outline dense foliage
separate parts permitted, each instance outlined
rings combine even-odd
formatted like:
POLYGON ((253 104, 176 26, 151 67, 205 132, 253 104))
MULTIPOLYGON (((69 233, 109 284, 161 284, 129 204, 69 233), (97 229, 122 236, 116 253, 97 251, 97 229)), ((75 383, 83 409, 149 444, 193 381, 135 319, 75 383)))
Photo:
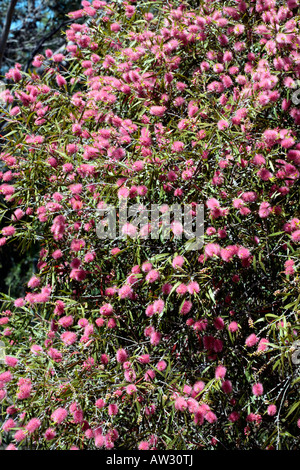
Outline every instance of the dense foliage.
POLYGON ((95 0, 69 15, 74 21, 66 32, 68 54, 53 54, 50 49, 34 58, 33 67, 44 67, 43 75, 23 72, 18 64, 5 75, 12 83, 4 90, 6 129, 1 159, 5 164, 0 191, 5 200, 0 251, 16 239, 25 251, 38 242, 41 248, 37 271, 28 281, 26 294, 18 300, 5 296, 0 322, 6 357, 0 377, 0 396, 3 418, 2 441, 10 449, 25 447, 35 449, 297 449, 300 422, 299 369, 293 346, 299 335, 299 222, 300 108, 293 97, 300 74, 299 4, 298 0, 216 1, 106 2, 95 0), (205 204, 204 246, 198 251, 189 250, 191 241, 180 235, 183 227, 177 219, 172 222, 168 239, 161 226, 159 238, 143 236, 152 230, 151 224, 138 228, 134 213, 115 239, 98 239, 99 210, 110 204, 119 209, 120 200, 150 208, 151 204, 205 204))

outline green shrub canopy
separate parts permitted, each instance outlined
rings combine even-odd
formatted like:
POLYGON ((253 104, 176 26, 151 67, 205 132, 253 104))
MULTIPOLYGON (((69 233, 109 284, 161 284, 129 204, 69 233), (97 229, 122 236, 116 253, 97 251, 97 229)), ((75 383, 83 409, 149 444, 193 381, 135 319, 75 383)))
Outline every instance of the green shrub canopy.
POLYGON ((1 249, 15 239, 25 251, 34 242, 41 248, 37 270, 28 281, 26 296, 18 299, 4 297, 0 325, 6 355, 0 377, 0 396, 2 413, 2 440, 6 448, 59 449, 295 449, 299 438, 300 414, 298 360, 295 347, 299 331, 299 219, 300 111, 297 92, 300 76, 299 1, 199 1, 103 2, 82 2, 82 9, 68 15, 75 20, 66 32, 67 54, 55 54, 50 50, 34 58, 33 67, 43 71, 24 73, 19 63, 6 74, 7 88, 2 92, 5 127, 0 191, 3 197, 1 249), (169 226, 163 224, 165 209, 175 204, 187 208, 195 229, 197 207, 204 204, 204 227, 203 248, 191 249, 192 239, 185 238, 182 222, 173 217, 169 226), (99 238, 100 212, 113 205, 118 224, 126 202, 129 217, 112 238, 99 238), (153 204, 160 208, 157 237, 151 220, 139 224, 138 212, 153 210, 153 204))

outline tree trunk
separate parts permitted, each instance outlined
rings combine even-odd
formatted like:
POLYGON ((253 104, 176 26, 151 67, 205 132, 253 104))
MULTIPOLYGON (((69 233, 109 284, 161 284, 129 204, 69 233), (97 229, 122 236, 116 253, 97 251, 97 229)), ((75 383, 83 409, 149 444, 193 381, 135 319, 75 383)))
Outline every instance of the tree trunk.
POLYGON ((16 4, 18 0, 11 0, 11 1, 8 8, 2 34, 0 40, 0 69, 1 71, 2 62, 5 48, 11 25, 13 14, 16 4))

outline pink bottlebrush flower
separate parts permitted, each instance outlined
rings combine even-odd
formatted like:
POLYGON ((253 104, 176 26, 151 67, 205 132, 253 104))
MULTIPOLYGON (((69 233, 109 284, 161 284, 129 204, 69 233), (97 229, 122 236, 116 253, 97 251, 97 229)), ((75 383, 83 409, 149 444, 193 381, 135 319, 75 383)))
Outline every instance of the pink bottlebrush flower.
POLYGON ((88 337, 88 335, 89 337, 92 333, 93 335, 94 329, 93 325, 88 323, 85 327, 84 331, 84 335, 88 337))
POLYGON ((114 416, 118 414, 118 405, 113 403, 111 405, 110 403, 108 409, 108 413, 110 416, 114 416))
POLYGON ((57 424, 61 424, 66 418, 68 414, 68 411, 65 409, 61 407, 59 408, 58 408, 51 414, 51 418, 53 422, 54 422, 57 424))
POLYGON ((127 352, 122 348, 121 348, 117 351, 116 356, 117 362, 122 363, 123 363, 127 360, 128 356, 127 352))
POLYGON ((10 356, 5 356, 5 362, 7 366, 12 367, 16 367, 16 366, 18 363, 18 359, 14 357, 10 356))
POLYGON ((141 272, 140 269, 139 265, 134 266, 131 270, 131 272, 135 274, 139 274, 141 272))
POLYGON ((228 325, 228 330, 233 333, 234 332, 236 332, 237 331, 239 327, 237 322, 234 321, 232 322, 228 325))
POLYGON ((161 361, 159 361, 156 366, 156 368, 160 371, 162 371, 166 369, 167 365, 167 363, 163 360, 161 361))
POLYGON ((218 237, 222 239, 226 238, 227 236, 227 234, 226 227, 222 228, 224 229, 218 229, 218 237))
POLYGON ((14 235, 16 231, 15 227, 11 226, 6 226, 8 227, 4 227, 1 232, 3 236, 10 236, 14 235))
POLYGON ((95 437, 95 446, 98 448, 102 448, 105 444, 105 438, 101 433, 97 433, 95 437))
POLYGON ((162 288, 162 293, 165 295, 171 294, 170 293, 172 289, 172 285, 168 283, 167 283, 163 285, 162 288))
POLYGON ((62 251, 60 249, 58 249, 56 250, 52 253, 53 260, 54 258, 55 260, 61 258, 63 255, 62 251))
POLYGON ((55 348, 50 348, 47 352, 48 355, 56 362, 61 362, 62 358, 62 353, 55 348))
POLYGON ((45 432, 44 437, 46 441, 49 441, 55 438, 56 434, 56 431, 52 428, 48 428, 45 432))
POLYGON ((179 107, 184 105, 185 101, 186 100, 182 97, 180 96, 176 98, 175 99, 173 102, 174 106, 179 107))
POLYGON ((178 397, 175 401, 174 405, 176 409, 180 411, 184 411, 188 406, 186 399, 182 397, 178 397))
POLYGON ((12 220, 19 220, 25 215, 24 211, 20 209, 16 209, 14 212, 13 217, 12 215, 12 220))
POLYGON ((280 144, 282 147, 287 149, 288 148, 292 147, 295 143, 293 138, 286 138, 281 140, 280 144))
POLYGON ((145 374, 144 376, 144 380, 147 381, 152 381, 155 377, 156 374, 154 370, 150 369, 148 369, 145 374))
POLYGON ((127 187, 123 186, 118 190, 118 197, 119 199, 124 198, 124 199, 128 198, 130 194, 130 190, 127 187))
POLYGON ((104 438, 104 444, 106 449, 109 450, 113 448, 114 448, 114 443, 111 438, 109 434, 106 434, 104 438))
POLYGON ((182 266, 184 263, 184 258, 181 256, 177 256, 173 259, 172 264, 173 268, 176 269, 178 267, 182 267, 182 266))
MULTIPOLYGON (((62 170, 66 173, 69 173, 73 171, 73 165, 71 163, 67 163, 62 166, 62 170)), ((67 150, 69 154, 75 153, 75 149, 74 152, 71 152, 71 150, 67 150)))
POLYGON ((27 424, 25 428, 27 429, 30 434, 31 434, 37 430, 40 426, 41 425, 41 421, 40 420, 36 418, 32 418, 27 424))
POLYGON ((252 334, 251 335, 247 337, 246 342, 245 341, 246 346, 251 347, 255 345, 259 340, 255 334, 254 333, 252 334))
POLYGON ((110 28, 112 32, 116 32, 120 31, 121 27, 122 26, 118 23, 112 23, 110 27, 110 28))
POLYGON ((229 127, 229 123, 228 122, 224 120, 220 120, 219 122, 218 120, 217 126, 220 131, 224 129, 227 129, 229 127))
POLYGON ((263 202, 260 204, 259 211, 259 216, 262 218, 267 218, 270 214, 272 211, 272 209, 269 203, 267 202, 263 202))
POLYGON ((253 385, 252 389, 252 393, 256 396, 261 396, 263 393, 263 387, 261 383, 257 383, 253 385))
POLYGON ((71 184, 68 188, 73 195, 77 195, 81 193, 83 188, 82 184, 78 183, 74 184, 71 184))
POLYGON ((231 422, 235 422, 239 420, 240 416, 240 414, 236 411, 233 412, 229 415, 228 420, 231 422))
POLYGON ((35 344, 33 346, 32 344, 30 351, 35 355, 39 355, 42 351, 43 353, 43 348, 40 346, 35 344))
MULTIPOLYGON (((129 367, 124 373, 125 380, 129 382, 134 382, 136 379, 136 374, 134 370, 130 368, 131 364, 129 363, 128 362, 129 367)), ((123 368, 125 365, 124 363, 123 368)))
POLYGON ((132 288, 128 285, 124 285, 119 289, 118 294, 120 299, 123 299, 132 297, 133 292, 132 288))
POLYGON ((172 151, 175 152, 182 152, 184 149, 184 143, 180 141, 175 141, 172 145, 172 151))
POLYGON ((249 192, 244 192, 241 196, 244 201, 247 202, 254 202, 257 198, 257 194, 253 191, 247 191, 249 192))
POLYGON ((131 238, 135 238, 137 235, 137 227, 132 224, 128 223, 127 223, 122 226, 122 234, 125 235, 129 236, 131 238))
POLYGON ((190 294, 193 295, 199 293, 200 289, 199 284, 195 281, 190 282, 187 286, 187 289, 190 294))
POLYGON ((249 423, 259 422, 260 420, 260 415, 258 415, 254 413, 249 413, 246 419, 248 422, 249 423))
POLYGON ((267 349, 269 341, 267 340, 269 339, 263 338, 259 341, 259 342, 257 350, 260 351, 265 351, 267 349))
POLYGON ((94 261, 96 256, 96 254, 94 253, 86 253, 86 255, 84 257, 84 261, 89 263, 90 262, 94 261))
POLYGON ((217 417, 212 411, 208 411, 205 415, 205 419, 210 423, 212 424, 217 421, 217 417))
POLYGON ((215 234, 216 233, 216 229, 213 227, 208 227, 206 231, 206 234, 209 236, 211 236, 215 234))
MULTIPOLYGON (((86 243, 85 244, 85 240, 81 239, 73 239, 70 246, 71 250, 72 251, 77 252, 84 248, 86 243)), ((76 266, 71 266, 74 267, 76 266)))
POLYGON ((146 441, 141 441, 138 446, 138 449, 141 450, 149 450, 149 446, 150 447, 148 442, 146 441))
POLYGON ((220 245, 219 245, 215 243, 210 243, 205 246, 205 253, 206 257, 208 257, 219 256, 221 251, 220 245))
POLYGON ((242 247, 241 246, 238 250, 237 256, 241 259, 248 259, 250 256, 250 251, 246 248, 242 247))
POLYGON ((76 333, 69 331, 67 331, 60 335, 61 340, 67 345, 69 346, 76 342, 77 338, 77 337, 76 333))
POLYGON ((10 113, 11 116, 15 116, 19 114, 20 112, 20 107, 18 106, 13 106, 15 107, 11 108, 10 113))
POLYGON ((151 134, 148 128, 142 128, 141 131, 141 136, 139 140, 141 144, 142 145, 146 147, 152 146, 151 145, 152 143, 151 134))
POLYGON ((193 305, 191 301, 187 300, 185 300, 180 308, 179 312, 181 315, 185 315, 189 313, 192 308, 193 305))
POLYGON ((25 300, 23 298, 19 298, 18 300, 17 298, 14 302, 14 306, 17 307, 23 307, 25 304, 25 300))
POLYGON ((96 399, 95 406, 100 409, 104 408, 106 404, 104 400, 101 398, 100 397, 97 401, 96 399))
POLYGON ((111 304, 104 304, 100 309, 100 314, 105 315, 103 316, 108 316, 112 315, 113 311, 113 308, 111 304))
POLYGON ((64 313, 65 305, 65 303, 63 301, 59 300, 57 300, 55 305, 54 314, 61 315, 64 313))
POLYGON ((197 381, 193 386, 193 390, 196 394, 196 396, 200 393, 202 392, 205 387, 205 383, 202 381, 197 381))
POLYGON ((293 275, 295 271, 294 268, 294 261, 292 260, 287 260, 284 264, 285 270, 286 271, 284 271, 287 276, 289 275, 293 275))
POLYGON ((270 416, 274 416, 276 414, 277 410, 277 409, 276 405, 272 404, 268 406, 267 410, 267 414, 270 416))
POLYGON ((159 300, 154 301, 153 306, 153 313, 162 313, 162 312, 164 308, 165 303, 164 302, 162 299, 157 299, 159 300))
POLYGON ((233 30, 234 34, 239 35, 243 34, 244 30, 245 30, 245 26, 242 24, 239 24, 235 25, 235 26, 233 30))
POLYGON ((128 384, 130 385, 126 386, 126 393, 131 396, 132 395, 137 392, 137 389, 135 385, 133 384, 128 384))
POLYGON ((150 109, 150 114, 154 116, 163 116, 167 108, 164 106, 152 106, 150 109))
POLYGON ((12 429, 18 426, 16 425, 15 421, 11 418, 8 419, 8 420, 3 423, 2 428, 5 432, 9 432, 12 429))
POLYGON ((150 283, 156 282, 160 277, 160 275, 158 271, 154 269, 151 269, 148 273, 145 279, 146 279, 147 282, 150 283))
POLYGON ((196 331, 205 331, 207 328, 208 322, 206 318, 202 318, 204 319, 200 319, 192 324, 192 328, 196 331))
POLYGON ((20 442, 26 438, 26 434, 25 430, 21 429, 17 431, 14 435, 14 439, 18 442, 20 442))
POLYGON ((153 304, 150 304, 146 309, 146 311, 145 312, 147 317, 150 317, 154 315, 154 313, 153 304))
POLYGON ((6 184, 2 184, 1 186, 0 184, 0 194, 3 194, 5 196, 12 196, 14 194, 15 190, 14 186, 6 184))
POLYGON ((239 198, 235 199, 233 201, 233 207, 238 209, 242 207, 244 204, 243 200, 239 198))
POLYGON ((217 330, 222 330, 224 328, 225 324, 223 318, 219 317, 218 317, 213 320, 214 326, 217 330))
POLYGON ((222 389, 225 394, 230 394, 232 391, 232 385, 231 381, 227 380, 225 380, 222 384, 222 389))
POLYGON ((206 203, 206 206, 210 209, 212 210, 218 208, 220 208, 220 204, 218 200, 214 198, 209 199, 206 203))
POLYGON ((143 355, 138 357, 138 361, 142 364, 146 364, 150 362, 150 358, 149 354, 145 354, 143 355))
POLYGON ((3 383, 7 383, 11 381, 13 377, 10 371, 7 371, 0 374, 0 383, 3 382, 3 383))
POLYGON ((292 240, 295 242, 300 242, 300 230, 297 230, 293 232, 291 236, 292 240))
POLYGON ((257 166, 261 166, 265 164, 265 158, 260 154, 256 154, 253 159, 252 162, 253 164, 257 166))
POLYGON ((52 56, 53 61, 59 63, 57 62, 62 62, 65 58, 63 54, 59 53, 56 54, 52 56))
POLYGON ((142 171, 144 169, 145 163, 142 161, 136 161, 132 163, 132 169, 135 171, 142 171))
POLYGON ((225 367, 221 365, 217 367, 215 373, 215 377, 216 379, 221 378, 222 380, 225 376, 227 371, 226 367, 225 367))
MULTIPOLYGON (((199 405, 198 401, 193 398, 189 397, 187 400, 188 408, 189 412, 194 414, 195 413, 199 410, 199 405)), ((192 394, 192 389, 191 392, 192 394)), ((191 388, 190 386, 189 388, 191 388)))
POLYGON ((273 174, 268 170, 265 168, 261 168, 257 173, 257 174, 263 181, 267 181, 272 178, 273 174))
POLYGON ((183 232, 183 228, 182 223, 178 221, 175 221, 171 223, 171 229, 175 236, 175 237, 179 237, 181 236, 183 232))
POLYGON ((224 67, 223 64, 217 63, 218 64, 214 64, 213 69, 214 72, 216 73, 220 73, 224 71, 224 67))
POLYGON ((65 86, 67 84, 66 80, 62 75, 58 74, 56 76, 56 81, 59 87, 65 86))
POLYGON ((145 262, 143 263, 141 268, 143 272, 148 273, 150 270, 151 272, 152 266, 153 265, 149 262, 145 262))
POLYGON ((73 323, 73 319, 72 315, 68 315, 70 316, 65 316, 60 318, 58 321, 58 322, 62 327, 66 328, 72 325, 73 323))
POLYGON ((159 344, 161 340, 161 334, 159 332, 153 331, 150 335, 150 343, 155 346, 159 344))

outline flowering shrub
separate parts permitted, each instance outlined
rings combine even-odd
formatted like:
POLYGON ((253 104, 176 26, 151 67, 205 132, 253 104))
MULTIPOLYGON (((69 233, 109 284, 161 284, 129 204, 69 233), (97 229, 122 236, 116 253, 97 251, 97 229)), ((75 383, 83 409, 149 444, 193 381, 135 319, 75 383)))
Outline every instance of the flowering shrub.
POLYGON ((4 166, 0 191, 3 197, 1 251, 13 239, 25 250, 34 242, 40 245, 40 258, 24 298, 4 298, 0 324, 6 355, 0 378, 0 395, 2 414, 2 440, 6 448, 59 449, 296 449, 300 426, 299 371, 291 359, 292 347, 299 334, 299 257, 300 223, 298 212, 300 151, 299 135, 300 111, 290 98, 300 76, 299 2, 267 0, 186 1, 116 2, 82 1, 82 9, 69 15, 74 21, 66 32, 67 54, 53 54, 50 50, 34 58, 33 67, 43 67, 41 76, 34 70, 26 75, 18 64, 5 75, 8 83, 3 94, 6 125, 1 157, 4 166), (190 250, 179 220, 173 220, 170 237, 143 237, 154 228, 147 223, 138 230, 134 213, 115 238, 99 239, 96 232, 98 210, 123 201, 141 205, 205 204, 204 246, 198 251, 190 250))

